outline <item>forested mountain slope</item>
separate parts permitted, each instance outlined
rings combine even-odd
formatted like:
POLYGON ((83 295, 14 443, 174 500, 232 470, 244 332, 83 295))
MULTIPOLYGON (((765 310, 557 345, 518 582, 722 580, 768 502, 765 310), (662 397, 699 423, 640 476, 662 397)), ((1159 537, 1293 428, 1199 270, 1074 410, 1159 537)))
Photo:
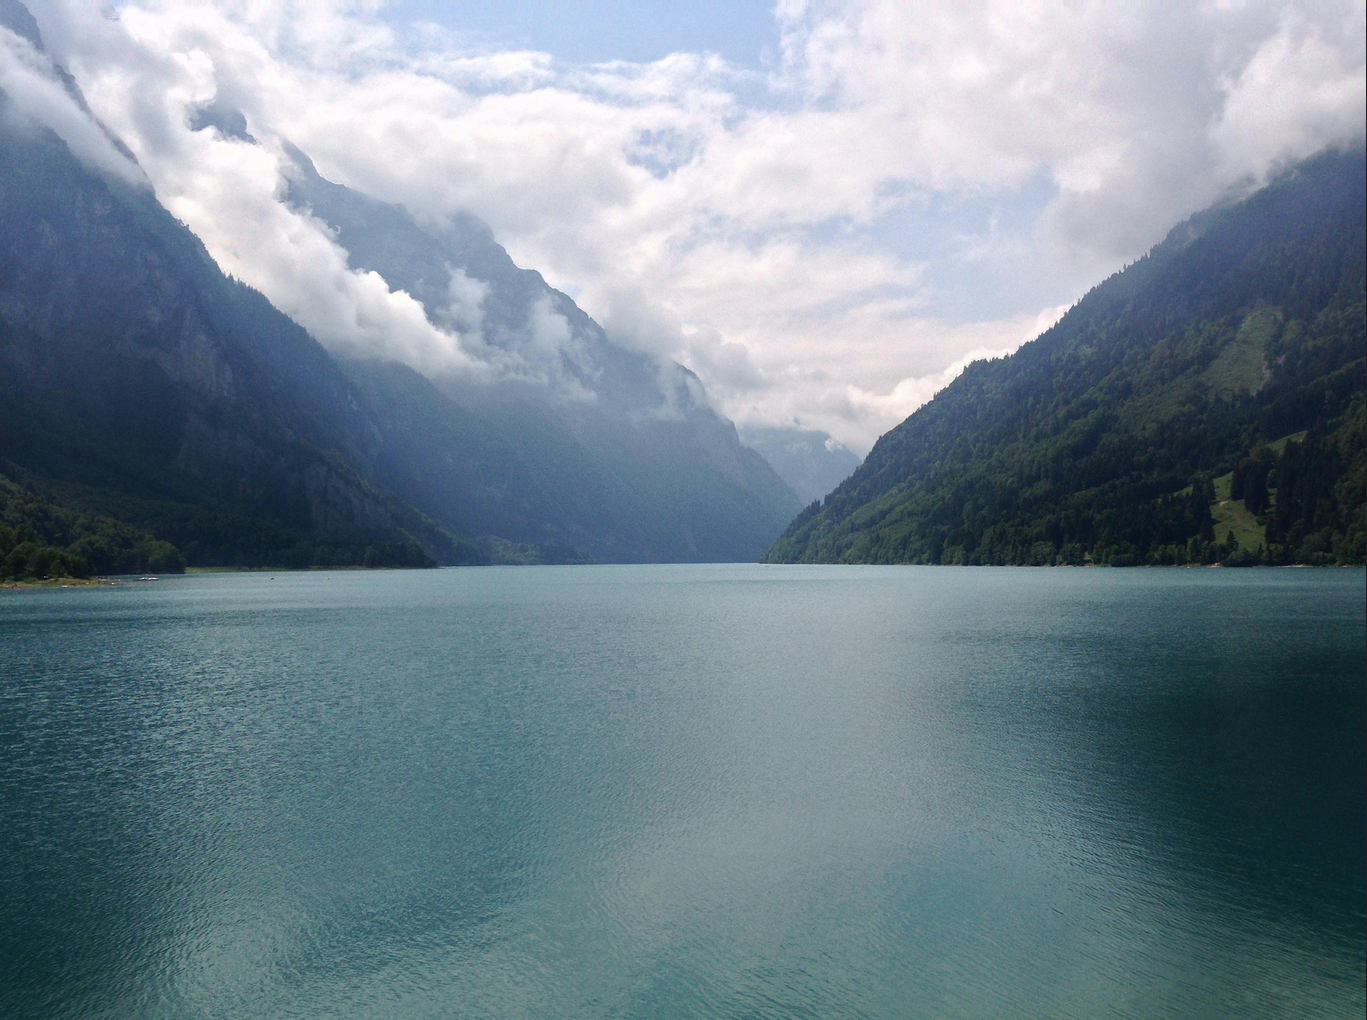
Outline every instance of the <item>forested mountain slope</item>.
POLYGON ((1148 255, 1095 288, 1050 330, 1008 358, 972 364, 934 399, 881 439, 851 478, 800 514, 764 557, 769 562, 963 563, 984 564, 1252 562, 1363 563, 1364 557, 1365 438, 1364 283, 1367 162, 1362 150, 1325 153, 1283 174, 1241 202, 1207 211, 1178 226, 1148 255))

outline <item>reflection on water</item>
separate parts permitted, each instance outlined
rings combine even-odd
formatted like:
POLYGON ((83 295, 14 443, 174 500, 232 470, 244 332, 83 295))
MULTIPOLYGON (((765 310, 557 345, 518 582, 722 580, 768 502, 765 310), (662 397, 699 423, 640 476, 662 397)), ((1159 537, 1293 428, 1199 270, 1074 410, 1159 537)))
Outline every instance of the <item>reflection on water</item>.
POLYGON ((542 568, 188 577, 107 589, 2 593, 0 607, 0 1015, 8 1017, 1067 1017, 1362 1016, 1367 976, 1363 571, 1127 571, 723 566, 542 568))

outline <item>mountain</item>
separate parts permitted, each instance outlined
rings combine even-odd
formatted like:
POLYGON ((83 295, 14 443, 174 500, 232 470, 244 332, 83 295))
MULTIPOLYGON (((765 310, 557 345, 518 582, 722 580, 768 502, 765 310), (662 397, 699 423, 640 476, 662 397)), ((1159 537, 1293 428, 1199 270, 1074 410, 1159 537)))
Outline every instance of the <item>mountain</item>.
MULTIPOLYGON (((292 146, 288 202, 327 224, 354 269, 375 272, 392 288, 418 299, 432 324, 461 335, 462 343, 502 373, 494 381, 429 370, 426 377, 396 362, 350 361, 344 367, 384 423, 385 454, 378 463, 381 483, 426 513, 464 534, 487 535, 553 550, 577 550, 595 559, 614 561, 755 560, 802 504, 761 455, 741 444, 734 426, 711 408, 695 375, 680 366, 616 344, 568 296, 550 287, 538 272, 518 268, 484 223, 467 214, 440 225, 420 224, 402 207, 385 203, 322 178, 307 155, 292 146)), ((244 124, 230 112, 214 111, 212 125, 247 141, 244 124)))
MULTIPOLYGON (((78 158, 65 140, 0 92, 0 553, 7 563, 49 549, 68 549, 95 571, 166 569, 186 559, 193 564, 384 565, 471 561, 480 553, 365 477, 378 448, 378 429, 357 391, 321 346, 256 292, 224 276, 196 238, 162 208, 130 162, 114 168, 78 158)), ((0 25, 18 26, 34 75, 56 82, 87 110, 70 76, 38 59, 42 40, 23 6, 10 2, 0 9, 0 25)))
POLYGON ((747 425, 740 432, 741 441, 761 454, 783 481, 791 487, 803 503, 819 498, 836 487, 856 469, 861 461, 855 453, 825 432, 797 427, 779 427, 747 425))
POLYGON ((1367 160, 1361 151, 1328 151, 1290 170, 1242 201, 1212 208, 1179 225, 1149 254, 1091 291, 1058 324, 1008 358, 974 363, 929 403, 882 437, 852 477, 799 515, 763 558, 769 562, 1049 564, 1058 563, 1364 563, 1367 483, 1364 338, 1367 160))
MULTIPOLYGON (((428 565, 433 563, 754 559, 801 504, 758 454, 740 444, 732 424, 712 410, 692 373, 611 344, 596 323, 534 273, 518 269, 479 221, 463 217, 439 229, 422 228, 404 211, 328 183, 299 152, 289 199, 331 223, 358 268, 374 269, 422 301, 433 321, 466 334, 498 373, 495 380, 422 375, 396 362, 339 361, 256 291, 224 275, 196 237, 160 205, 128 150, 94 120, 72 76, 44 59, 38 26, 21 3, 0 0, 0 45, 28 92, 0 93, 0 572, 7 576, 61 570, 138 571, 188 565, 428 565), (61 89, 79 112, 51 120, 52 95, 33 109, 32 91, 61 89)), ((255 144, 240 113, 212 106, 198 112, 194 126, 255 144)))

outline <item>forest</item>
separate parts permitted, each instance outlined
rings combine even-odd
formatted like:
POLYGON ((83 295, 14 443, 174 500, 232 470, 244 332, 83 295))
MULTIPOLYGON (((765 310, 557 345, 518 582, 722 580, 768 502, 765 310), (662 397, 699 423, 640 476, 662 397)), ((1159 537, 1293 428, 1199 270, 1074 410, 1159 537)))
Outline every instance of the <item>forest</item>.
POLYGON ((8 582, 130 574, 183 574, 188 563, 204 562, 246 568, 273 566, 299 569, 329 567, 432 567, 437 564, 417 543, 331 539, 275 526, 261 520, 224 514, 217 530, 201 508, 189 508, 190 538, 183 549, 157 535, 176 534, 175 522, 168 519, 160 530, 143 529, 111 517, 60 505, 44 498, 32 480, 23 485, 0 473, 0 581, 8 582))

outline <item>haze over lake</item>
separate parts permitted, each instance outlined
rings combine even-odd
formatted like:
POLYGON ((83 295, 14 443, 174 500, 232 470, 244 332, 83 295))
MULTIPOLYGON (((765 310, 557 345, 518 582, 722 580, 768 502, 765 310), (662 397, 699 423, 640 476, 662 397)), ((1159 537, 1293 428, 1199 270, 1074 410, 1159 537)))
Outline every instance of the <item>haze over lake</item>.
POLYGON ((195 575, 107 588, 0 592, 0 972, 0 1015, 11 1018, 174 1017, 1361 1017, 1367 1002, 1365 580, 1363 570, 1032 570, 725 565, 451 569, 438 571, 195 575))

